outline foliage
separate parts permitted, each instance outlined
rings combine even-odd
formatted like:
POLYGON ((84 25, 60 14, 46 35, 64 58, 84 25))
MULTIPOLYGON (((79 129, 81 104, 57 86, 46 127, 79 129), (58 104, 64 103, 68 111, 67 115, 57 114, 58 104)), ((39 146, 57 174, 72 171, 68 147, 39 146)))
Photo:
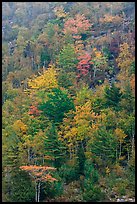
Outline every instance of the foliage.
POLYGON ((48 90, 46 89, 51 89, 59 86, 57 85, 56 74, 57 76, 55 68, 51 67, 45 71, 44 72, 41 76, 39 76, 34 79, 28 81, 28 86, 32 89, 38 89, 42 88, 48 90))
POLYGON ((90 64, 91 56, 87 53, 85 53, 85 55, 80 56, 79 55, 78 60, 80 60, 78 64, 77 69, 81 71, 79 72, 84 75, 87 75, 89 68, 90 70, 90 66, 91 62, 90 64))
POLYGON ((121 99, 122 93, 120 93, 120 88, 116 87, 113 83, 112 86, 113 87, 106 87, 105 90, 105 99, 106 107, 113 107, 114 110, 118 110, 119 108, 119 103, 121 99))
POLYGON ((120 197, 124 195, 134 197, 135 191, 135 45, 135 2, 83 2, 39 2, 2 2, 2 25, 2 167, 3 201, 16 202, 44 202, 59 201, 82 202, 95 202, 110 201, 109 198, 115 193, 120 197))
POLYGON ((74 48, 74 46, 70 44, 67 44, 61 51, 59 55, 58 61, 57 62, 59 66, 60 67, 66 71, 67 72, 74 72, 76 68, 77 60, 74 48))
POLYGON ((49 100, 39 106, 39 109, 42 110, 44 115, 45 115, 51 120, 56 123, 58 123, 62 121, 65 113, 67 113, 70 109, 74 109, 74 105, 72 99, 69 98, 67 93, 64 91, 60 89, 56 88, 54 88, 51 93, 48 94, 48 96, 49 100))
POLYGON ((24 172, 22 172, 17 170, 13 172, 11 176, 12 180, 12 183, 10 183, 9 184, 8 177, 5 178, 6 182, 6 186, 4 186, 4 191, 7 196, 7 200, 14 202, 33 202, 35 197, 35 191, 30 179, 28 175, 24 172))
POLYGON ((59 170, 59 174, 63 181, 67 184, 68 184, 73 181, 78 179, 79 177, 79 175, 77 173, 77 168, 76 170, 75 166, 68 164, 64 164, 64 166, 63 164, 59 170))
MULTIPOLYGON (((91 25, 89 22, 90 21, 86 19, 83 13, 83 15, 82 15, 78 14, 73 18, 71 18, 66 21, 64 25, 64 32, 65 34, 69 33, 74 34, 79 34, 83 33, 88 30, 91 25)), ((82 38, 78 35, 74 35, 73 38, 82 38)))
POLYGON ((108 164, 114 163, 116 160, 116 152, 115 154, 116 148, 116 140, 115 136, 110 132, 112 131, 108 131, 103 127, 102 127, 94 133, 94 138, 92 142, 91 140, 91 146, 90 144, 91 151, 93 154, 92 158, 96 160, 94 161, 100 166, 104 165, 102 166, 105 167, 107 163, 108 164))

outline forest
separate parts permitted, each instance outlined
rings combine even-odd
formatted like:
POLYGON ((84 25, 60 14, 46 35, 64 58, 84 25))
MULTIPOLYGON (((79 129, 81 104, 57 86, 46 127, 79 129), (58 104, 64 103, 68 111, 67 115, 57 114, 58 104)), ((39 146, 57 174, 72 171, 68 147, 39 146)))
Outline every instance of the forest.
POLYGON ((2 202, 135 202, 135 2, 2 2, 2 202))

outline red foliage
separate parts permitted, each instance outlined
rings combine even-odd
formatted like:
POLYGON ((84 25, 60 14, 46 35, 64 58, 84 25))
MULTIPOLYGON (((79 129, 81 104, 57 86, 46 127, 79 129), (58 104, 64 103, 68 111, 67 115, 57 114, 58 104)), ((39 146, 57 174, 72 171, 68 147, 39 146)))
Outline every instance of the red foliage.
MULTIPOLYGON (((91 25, 89 22, 89 20, 87 20, 83 14, 81 15, 82 14, 78 14, 74 17, 76 18, 71 18, 66 21, 64 25, 64 30, 63 30, 65 34, 68 33, 75 34, 82 33, 88 30, 91 25)), ((77 38, 78 38, 79 40, 80 36, 74 36, 72 37, 77 38)))
POLYGON ((31 107, 30 105, 30 109, 28 113, 29 115, 38 116, 39 116, 41 111, 38 110, 36 106, 32 105, 31 107))
MULTIPOLYGON (((91 57, 88 53, 85 53, 85 55, 82 55, 77 58, 80 60, 78 64, 77 69, 81 71, 79 72, 83 75, 87 75, 88 74, 91 62, 90 63, 91 57)), ((80 78, 80 75, 79 76, 80 78)))

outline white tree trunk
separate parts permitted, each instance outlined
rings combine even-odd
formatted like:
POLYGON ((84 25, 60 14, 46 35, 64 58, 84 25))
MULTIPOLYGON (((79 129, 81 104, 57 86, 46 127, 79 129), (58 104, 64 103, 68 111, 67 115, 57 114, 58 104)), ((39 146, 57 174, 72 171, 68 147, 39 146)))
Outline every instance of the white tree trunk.
POLYGON ((38 184, 38 203, 40 199, 40 181, 38 184))
POLYGON ((28 164, 30 161, 30 149, 28 147, 28 164))
POLYGON ((116 149, 116 164, 117 162, 117 147, 116 149))
POLYGON ((129 152, 129 148, 127 148, 128 159, 128 163, 130 158, 129 152))
POLYGON ((121 140, 120 142, 120 148, 119 159, 121 155, 121 140))
POLYGON ((37 183, 36 181, 35 186, 36 193, 35 196, 35 200, 37 203, 37 183))
POLYGON ((95 65, 94 68, 93 78, 95 78, 96 72, 97 70, 95 65))
POLYGON ((132 155, 134 151, 134 133, 132 136, 132 155))

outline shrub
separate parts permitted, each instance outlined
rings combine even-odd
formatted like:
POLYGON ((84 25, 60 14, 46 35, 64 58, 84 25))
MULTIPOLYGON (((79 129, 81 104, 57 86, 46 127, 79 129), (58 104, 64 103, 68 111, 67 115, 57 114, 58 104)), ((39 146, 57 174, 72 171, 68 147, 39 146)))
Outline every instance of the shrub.
POLYGON ((83 194, 83 200, 88 202, 91 201, 98 202, 96 201, 101 201, 105 199, 105 195, 100 189, 100 187, 96 186, 93 187, 93 185, 90 190, 86 190, 83 194))

